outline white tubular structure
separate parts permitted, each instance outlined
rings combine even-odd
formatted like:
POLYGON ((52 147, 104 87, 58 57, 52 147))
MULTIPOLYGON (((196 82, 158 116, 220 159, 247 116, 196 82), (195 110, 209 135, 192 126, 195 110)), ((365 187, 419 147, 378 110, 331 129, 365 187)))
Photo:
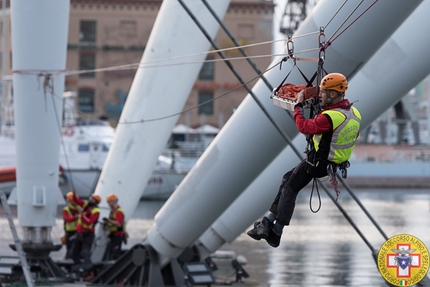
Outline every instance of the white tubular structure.
MULTIPOLYGON (((101 217, 105 216, 107 204, 105 200, 108 194, 115 193, 118 197, 127 219, 131 218, 155 166, 158 158, 167 142, 171 132, 179 116, 175 114, 181 111, 187 99, 204 61, 210 44, 180 4, 175 0, 163 1, 142 58, 141 65, 150 65, 158 67, 138 69, 118 125, 113 142, 95 191, 102 197, 101 209, 101 217), (152 119, 158 119, 171 115, 175 115, 160 120, 150 121, 152 119), (178 64, 182 62, 186 63, 195 62, 194 64, 178 64), (183 55, 195 55, 184 58, 183 55)), ((185 3, 207 30, 210 35, 214 38, 219 28, 218 24, 201 1, 187 0, 185 3)), ((210 4, 219 16, 223 18, 230 2, 229 0, 210 0, 210 4)))
POLYGON ((62 106, 62 99, 64 88, 64 74, 66 63, 67 42, 70 0, 39 0, 35 1, 15 0, 11 2, 11 15, 13 58, 13 84, 14 92, 17 162, 17 183, 18 217, 20 224, 24 229, 24 241, 39 243, 50 241, 49 232, 51 226, 55 225, 57 205, 59 158, 62 106))
MULTIPOLYGON (((159 254, 163 261, 179 256, 181 252, 203 234, 227 208, 288 144, 278 133, 251 97, 248 96, 186 177, 156 216, 154 226, 148 231, 147 240, 159 254)), ((327 71, 343 72, 348 78, 354 74, 372 55, 422 1, 398 1, 380 1, 369 10, 353 25, 332 44, 326 54, 325 67, 327 71), (382 19, 380 15, 391 15, 382 19)), ((312 13, 300 26, 294 35, 301 35, 317 31, 330 20, 344 1, 321 0, 312 13)), ((260 79, 252 89, 275 121, 285 128, 285 132, 290 138, 294 138, 298 132, 292 120, 285 111, 273 105, 269 97, 270 91, 260 79)), ((326 39, 335 32, 358 3, 350 0, 325 29, 326 39)), ((273 86, 277 86, 292 67, 291 61, 283 64, 283 72, 275 68, 264 74, 273 86)), ((317 47, 317 35, 310 37, 296 38, 294 42, 296 51, 306 50, 317 47)), ((310 77, 315 71, 317 67, 316 63, 299 63, 302 71, 310 77)), ((296 70, 287 81, 295 84, 305 82, 296 70)), ((374 1, 364 1, 354 15, 358 15, 374 1)), ((280 63, 282 57, 277 57, 270 66, 280 63)), ((311 56, 316 58, 318 53, 314 52, 311 56)), ((299 55, 305 57, 310 55, 299 55)))
MULTIPOLYGON (((204 259, 217 250, 226 242, 231 243, 247 228, 258 218, 267 211, 276 195, 284 174, 298 164, 300 160, 294 152, 291 147, 287 146, 271 163, 230 206, 216 221, 194 244, 197 248, 200 258, 204 259)), ((292 143, 297 147, 303 149, 306 144, 306 140, 304 136, 300 134, 295 137, 292 143)))
MULTIPOLYGON (((418 33, 410 33, 410 31, 417 31, 423 27, 430 27, 430 18, 425 11, 430 11, 430 1, 424 1, 373 56, 353 78, 349 80, 349 88, 345 96, 352 101, 359 100, 353 105, 358 107, 362 115, 362 129, 366 128, 386 110, 398 101, 430 73, 430 58, 426 56, 430 47, 430 39, 423 37, 418 33)), ((268 211, 280 184, 283 173, 287 171, 299 162, 299 158, 290 147, 287 147, 261 174, 246 190, 200 238, 196 243, 202 259, 214 252, 226 242, 230 243, 264 213, 268 211)), ((304 135, 297 135, 293 142, 298 147, 304 147, 306 143, 304 135)))
POLYGON ((413 88, 417 86, 422 80, 430 74, 430 57, 427 56, 430 48, 430 39, 417 33, 412 33, 409 31, 421 31, 422 27, 430 27, 430 18, 425 11, 430 11, 430 1, 425 0, 411 15, 404 23, 380 49, 375 54, 371 59, 354 77, 348 92, 348 98, 352 101, 359 101, 353 104, 361 110, 362 120, 362 128, 366 128, 369 125, 389 108, 395 104, 413 88))

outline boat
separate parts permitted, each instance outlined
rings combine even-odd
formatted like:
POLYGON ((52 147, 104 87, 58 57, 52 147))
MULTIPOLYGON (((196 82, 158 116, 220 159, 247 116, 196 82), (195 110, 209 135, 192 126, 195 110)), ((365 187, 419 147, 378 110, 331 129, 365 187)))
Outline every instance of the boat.
MULTIPOLYGON (((75 92, 64 92, 64 99, 65 106, 64 113, 64 122, 61 132, 61 138, 59 166, 60 170, 59 179, 59 186, 64 196, 70 190, 75 189, 80 197, 87 198, 93 193, 115 134, 115 129, 105 120, 88 120, 79 118, 74 106, 75 92)), ((194 163, 193 159, 182 157, 179 152, 166 149, 165 154, 160 155, 153 172, 142 195, 142 199, 163 200, 168 198, 186 175, 194 163)), ((9 194, 16 185, 15 169, 16 161, 14 130, 12 125, 2 125, 0 137, 0 190, 9 194)))

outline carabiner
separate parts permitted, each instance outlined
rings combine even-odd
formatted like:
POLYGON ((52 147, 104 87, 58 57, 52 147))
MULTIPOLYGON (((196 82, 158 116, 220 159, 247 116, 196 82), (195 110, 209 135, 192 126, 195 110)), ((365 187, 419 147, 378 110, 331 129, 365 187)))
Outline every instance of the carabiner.
POLYGON ((319 47, 320 49, 324 47, 325 45, 325 36, 323 27, 321 27, 320 30, 320 32, 318 36, 318 41, 319 47))
POLYGON ((346 179, 347 177, 347 170, 345 169, 340 170, 342 171, 342 178, 346 179))
POLYGON ((288 52, 288 53, 290 57, 294 57, 294 44, 292 40, 291 35, 288 35, 288 40, 286 44, 286 45, 288 52))
POLYGON ((320 49, 319 54, 319 58, 320 60, 324 60, 325 58, 325 54, 326 44, 325 40, 324 27, 320 27, 320 32, 318 36, 318 44, 320 49))

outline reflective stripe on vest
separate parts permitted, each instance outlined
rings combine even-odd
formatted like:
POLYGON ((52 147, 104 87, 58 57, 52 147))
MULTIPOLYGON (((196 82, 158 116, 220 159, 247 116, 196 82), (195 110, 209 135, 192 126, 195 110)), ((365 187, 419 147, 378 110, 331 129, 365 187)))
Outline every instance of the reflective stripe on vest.
POLYGON ((109 230, 110 232, 125 231, 125 214, 122 208, 120 206, 117 210, 113 211, 111 211, 109 218, 116 221, 116 218, 118 211, 122 212, 124 216, 123 217, 123 225, 119 227, 112 224, 109 225, 109 230))
MULTIPOLYGON (((93 229, 96 223, 96 222, 92 224, 88 225, 82 222, 81 217, 79 217, 78 222, 78 224, 82 226, 85 230, 89 230, 93 229)), ((99 213, 99 209, 98 207, 94 207, 91 212, 91 216, 92 215, 96 213, 99 213)))
MULTIPOLYGON (((331 119, 333 124, 333 132, 330 144, 329 153, 327 159, 328 160, 338 164, 347 161, 351 157, 352 153, 360 127, 361 115, 357 109, 352 106, 348 111, 340 108, 325 111, 321 112, 328 115, 331 119)), ((312 136, 316 152, 319 150, 319 146, 322 136, 321 134, 312 136)))
MULTIPOLYGON (((76 231, 77 219, 75 221, 71 222, 65 222, 64 227, 66 232, 76 231)), ((72 211, 71 213, 71 208, 68 206, 66 206, 62 209, 65 211, 71 216, 73 216, 72 211)), ((73 210, 78 210, 76 209, 75 209, 73 210)))

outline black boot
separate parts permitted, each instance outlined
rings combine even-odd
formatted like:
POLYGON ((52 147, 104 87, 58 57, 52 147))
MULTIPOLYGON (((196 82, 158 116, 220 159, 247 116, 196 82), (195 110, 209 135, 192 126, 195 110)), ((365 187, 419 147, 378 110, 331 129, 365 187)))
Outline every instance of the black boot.
POLYGON ((260 240, 261 239, 258 235, 257 227, 258 229, 258 227, 261 223, 261 221, 256 221, 258 222, 254 222, 254 228, 248 231, 247 234, 252 238, 256 240, 260 240))
POLYGON ((271 228, 269 234, 269 235, 266 239, 267 243, 271 246, 275 248, 279 246, 280 244, 281 235, 276 234, 273 228, 271 228))
POLYGON ((269 221, 267 217, 263 217, 262 222, 258 221, 254 223, 254 228, 248 231, 247 234, 252 238, 256 240, 264 239, 268 239, 269 237, 270 232, 273 226, 273 223, 269 221))

